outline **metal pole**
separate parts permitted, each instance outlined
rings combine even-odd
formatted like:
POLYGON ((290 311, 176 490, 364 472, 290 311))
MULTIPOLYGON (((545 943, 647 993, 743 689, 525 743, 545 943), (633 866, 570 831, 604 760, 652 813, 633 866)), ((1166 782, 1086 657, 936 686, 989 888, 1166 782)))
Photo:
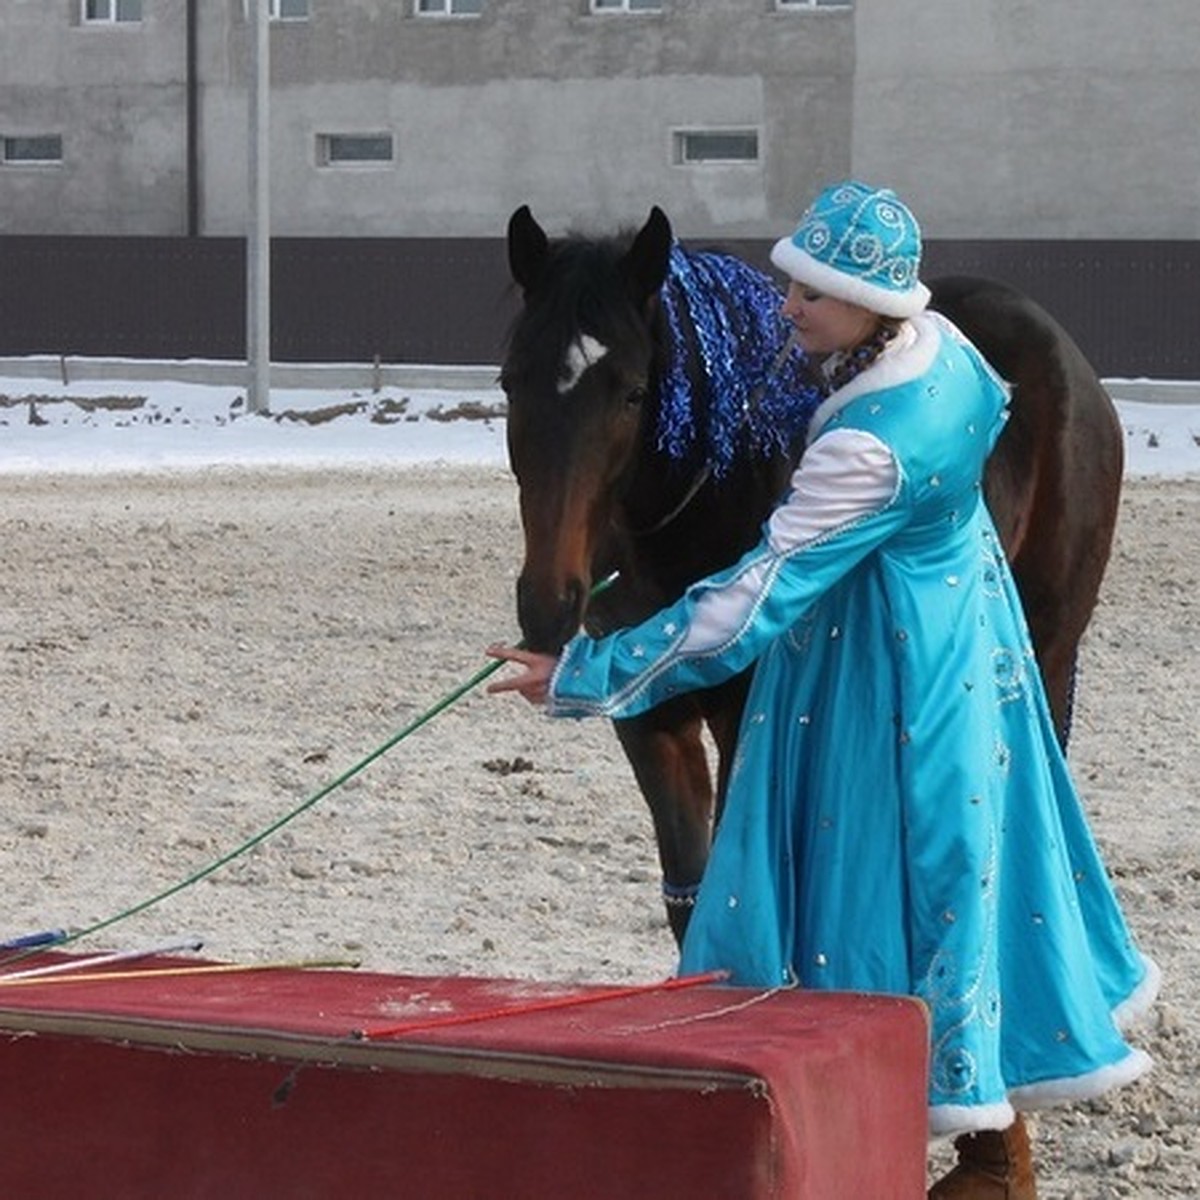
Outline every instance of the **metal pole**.
POLYGON ((248 412, 268 413, 270 400, 270 222, 269 189, 269 0, 250 0, 248 7, 250 51, 248 165, 249 190, 247 244, 247 300, 248 412))
POLYGON ((187 176, 186 193, 186 217, 187 237, 196 238, 200 231, 199 180, 200 164, 198 139, 199 135, 198 90, 198 0, 186 0, 186 172, 187 176))

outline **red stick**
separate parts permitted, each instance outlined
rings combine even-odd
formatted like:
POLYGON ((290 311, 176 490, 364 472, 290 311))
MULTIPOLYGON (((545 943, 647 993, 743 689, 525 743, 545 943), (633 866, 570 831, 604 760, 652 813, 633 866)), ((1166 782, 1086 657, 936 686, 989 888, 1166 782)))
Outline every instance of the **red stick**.
POLYGON ((715 971, 683 977, 675 977, 656 983, 621 987, 580 995, 561 996, 512 1006, 473 1013, 453 1014, 416 1020, 375 1030, 355 1030, 352 1036, 361 1041, 403 1036, 410 1033, 530 1014, 569 1007, 580 1007, 631 996, 684 989, 727 980, 730 972, 723 970, 715 971))

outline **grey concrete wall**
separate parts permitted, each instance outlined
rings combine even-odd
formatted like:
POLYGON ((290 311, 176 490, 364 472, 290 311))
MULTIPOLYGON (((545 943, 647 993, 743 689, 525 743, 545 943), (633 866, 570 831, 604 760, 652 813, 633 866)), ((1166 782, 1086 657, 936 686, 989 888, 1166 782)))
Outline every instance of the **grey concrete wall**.
MULTIPOLYGON (((690 236, 764 236, 790 221, 814 179, 847 171, 850 161, 853 11, 776 12, 772 0, 675 0, 660 14, 588 14, 586 1, 492 4, 479 19, 441 20, 411 16, 411 4, 359 1, 314 7, 310 21, 272 31, 272 217, 278 233, 301 236, 337 231, 356 234, 498 236, 512 208, 529 202, 550 229, 609 227, 642 220, 653 202, 667 209, 680 233, 690 236), (760 132, 761 161, 754 165, 676 166, 670 161, 674 128, 749 127, 760 132), (387 166, 320 167, 314 159, 318 133, 392 131, 397 161, 387 166)), ((226 235, 241 231, 245 201, 244 26, 236 21, 223 35, 210 28, 205 55, 205 229, 226 235)))
MULTIPOLYGON (((667 210, 681 235, 763 236, 790 222, 813 180, 847 170, 849 134, 844 122, 840 146, 830 146, 828 138, 806 139, 756 165, 670 166, 672 128, 740 125, 761 129, 765 144, 784 115, 828 108, 829 95, 806 97, 803 90, 780 102, 774 89, 756 77, 727 78, 717 90, 709 77, 683 77, 622 80, 580 79, 554 83, 552 102, 544 86, 520 82, 427 88, 416 85, 315 85, 302 89, 276 89, 273 95, 272 138, 273 224, 279 235, 313 235, 336 231, 361 235, 432 235, 499 236, 511 209, 528 202, 552 231, 640 222, 655 202, 667 210), (395 131, 397 160, 393 164, 331 168, 315 164, 315 145, 319 132, 395 131)), ((206 154, 205 228, 213 234, 236 234, 242 229, 246 189, 244 155, 206 154)), ((232 94, 210 101, 205 112, 230 132, 218 138, 224 146, 235 142, 245 120, 241 98, 232 94)))
POLYGON ((1151 0, 1132 4, 1119 0, 943 0, 858 0, 853 161, 857 174, 894 185, 917 208, 929 237, 1136 238, 1190 239, 1200 236, 1200 4, 1195 0, 1151 0))
MULTIPOLYGON (((1200 65, 1200 2, 1177 0, 855 0, 853 9, 780 13, 772 0, 665 0, 662 14, 589 15, 587 0, 490 0, 482 18, 441 20, 413 16, 411 0, 312 0, 310 20, 272 26, 272 214, 278 235, 499 236, 513 207, 529 202, 550 229, 607 228, 640 221, 652 203, 663 205, 681 234, 691 238, 771 237, 787 229, 817 186, 850 172, 895 186, 916 208, 930 237, 1193 238, 1200 235, 1200 65), (759 129, 762 159, 755 165, 676 166, 671 159, 672 129, 726 126, 759 129), (322 167, 315 156, 319 133, 392 132, 397 160, 384 167, 322 167)), ((0 0, 0 135, 62 132, 66 160, 59 166, 0 167, 0 233, 184 233, 187 204, 184 0, 148 0, 138 27, 80 27, 78 0, 0 0)), ((247 50, 243 0, 200 0, 200 232, 236 236, 245 230, 247 50)))
POLYGON ((186 226, 184 0, 159 0, 145 5, 146 19, 138 26, 81 25, 79 0, 0 0, 0 136, 61 133, 65 158, 61 164, 0 167, 0 233, 121 233, 182 234, 186 226))

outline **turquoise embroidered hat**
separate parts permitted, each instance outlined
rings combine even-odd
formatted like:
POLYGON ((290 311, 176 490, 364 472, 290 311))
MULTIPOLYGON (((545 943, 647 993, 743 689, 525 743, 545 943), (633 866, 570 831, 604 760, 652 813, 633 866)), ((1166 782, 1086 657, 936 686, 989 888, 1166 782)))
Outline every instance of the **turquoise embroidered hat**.
POLYGON ((778 240, 771 252, 771 262, 793 280, 826 294, 886 316, 904 319, 925 309, 931 294, 920 280, 921 236, 917 221, 892 190, 875 188, 850 179, 822 190, 804 215, 793 236, 778 240))

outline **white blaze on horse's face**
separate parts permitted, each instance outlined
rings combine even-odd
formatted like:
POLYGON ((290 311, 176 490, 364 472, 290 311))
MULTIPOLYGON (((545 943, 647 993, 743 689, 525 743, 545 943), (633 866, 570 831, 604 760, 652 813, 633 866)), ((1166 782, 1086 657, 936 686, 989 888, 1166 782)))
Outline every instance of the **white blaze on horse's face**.
POLYGON ((592 336, 584 333, 579 335, 568 349, 558 380, 557 389, 559 395, 565 395, 575 388, 586 371, 605 357, 609 352, 609 348, 592 336))

